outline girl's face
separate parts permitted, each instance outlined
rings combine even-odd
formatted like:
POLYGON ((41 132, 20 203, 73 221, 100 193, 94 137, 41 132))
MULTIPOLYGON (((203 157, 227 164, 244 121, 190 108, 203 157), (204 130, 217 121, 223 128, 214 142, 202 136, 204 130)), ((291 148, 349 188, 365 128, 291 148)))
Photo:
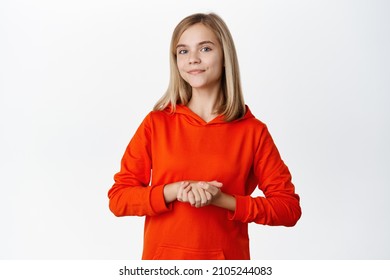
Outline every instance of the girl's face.
POLYGON ((183 32, 176 47, 177 63, 178 69, 182 78, 194 89, 201 89, 203 90, 212 89, 220 86, 221 79, 223 68, 223 54, 221 46, 217 38, 212 31, 199 22, 198 24, 193 25, 183 32))

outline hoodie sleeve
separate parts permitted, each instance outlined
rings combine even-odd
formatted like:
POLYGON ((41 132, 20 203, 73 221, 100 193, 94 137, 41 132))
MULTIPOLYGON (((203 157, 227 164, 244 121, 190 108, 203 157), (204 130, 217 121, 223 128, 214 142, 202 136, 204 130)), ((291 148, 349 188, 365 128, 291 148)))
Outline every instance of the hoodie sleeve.
POLYGON ((151 114, 149 114, 140 125, 135 134, 128 145, 122 158, 120 171, 114 177, 115 182, 108 193, 110 210, 117 216, 143 216, 147 215, 152 216, 171 210, 167 206, 164 199, 163 192, 164 185, 150 186, 151 170, 152 166, 151 155, 151 114))
POLYGON ((263 192, 265 197, 256 197, 235 195, 236 201, 236 208, 235 212, 230 212, 228 217, 232 220, 238 220, 246 223, 253 222, 260 224, 275 226, 279 225, 288 226, 295 226, 301 215, 300 198, 295 192, 295 188, 291 180, 291 175, 288 168, 282 160, 267 127, 264 127, 260 139, 259 145, 255 153, 254 168, 255 175, 258 180, 258 187, 263 192))

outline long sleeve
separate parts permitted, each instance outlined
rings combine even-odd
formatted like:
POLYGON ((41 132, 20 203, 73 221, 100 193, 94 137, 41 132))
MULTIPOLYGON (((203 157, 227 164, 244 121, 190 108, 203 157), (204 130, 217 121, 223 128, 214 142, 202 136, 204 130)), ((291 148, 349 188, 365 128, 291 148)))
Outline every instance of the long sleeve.
POLYGON ((140 125, 126 149, 121 162, 121 169, 114 177, 114 184, 108 193, 110 210, 117 216, 142 216, 146 215, 151 216, 170 211, 164 200, 163 191, 164 185, 150 186, 152 164, 151 159, 151 116, 149 114, 140 125))
POLYGON ((290 174, 283 162, 265 125, 254 117, 248 107, 244 118, 227 123, 222 116, 206 123, 184 105, 178 105, 174 113, 168 108, 163 111, 152 111, 141 124, 127 147, 122 159, 120 171, 114 176, 115 183, 108 192, 110 210, 117 216, 145 216, 143 259, 250 259, 248 232, 248 223, 253 222, 268 225, 280 225, 293 226, 301 215, 298 197, 295 193, 290 174), (207 181, 217 180, 223 183, 221 191, 236 197, 236 212, 212 205, 197 208, 177 200, 165 204, 164 195, 164 184, 186 180, 207 181), (257 186, 262 190, 266 197, 251 197, 257 186))
POLYGON ((259 189, 263 192, 265 197, 252 197, 249 195, 235 195, 236 201, 236 212, 228 214, 230 219, 241 221, 246 223, 253 222, 266 225, 272 225, 295 226, 301 215, 300 198, 295 192, 295 188, 291 180, 291 175, 288 168, 283 162, 271 136, 265 126, 260 139, 259 145, 256 151, 253 170, 258 183, 259 189))

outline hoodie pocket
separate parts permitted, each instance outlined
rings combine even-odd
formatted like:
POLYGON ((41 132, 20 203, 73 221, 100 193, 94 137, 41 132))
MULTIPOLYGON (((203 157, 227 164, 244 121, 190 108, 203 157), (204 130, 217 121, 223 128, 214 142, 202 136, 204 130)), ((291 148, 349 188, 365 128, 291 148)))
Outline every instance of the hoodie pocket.
POLYGON ((225 260, 225 257, 223 251, 218 249, 214 250, 199 250, 181 247, 165 246, 158 247, 154 256, 152 260, 225 260))

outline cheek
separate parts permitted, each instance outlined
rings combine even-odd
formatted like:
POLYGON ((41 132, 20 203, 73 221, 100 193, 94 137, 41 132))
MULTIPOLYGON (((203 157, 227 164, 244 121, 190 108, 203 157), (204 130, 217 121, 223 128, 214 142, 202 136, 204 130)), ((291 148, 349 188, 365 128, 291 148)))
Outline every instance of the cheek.
POLYGON ((182 70, 184 66, 184 64, 185 64, 183 59, 176 59, 176 63, 179 70, 182 70))
POLYGON ((218 69, 222 69, 223 67, 223 60, 222 58, 218 56, 219 57, 216 57, 212 60, 210 65, 214 66, 213 67, 213 68, 218 69))
POLYGON ((211 66, 216 75, 221 75, 221 74, 223 71, 223 63, 220 62, 222 61, 215 61, 215 63, 211 66))
POLYGON ((179 61, 177 61, 177 67, 179 72, 182 77, 184 73, 184 67, 183 63, 182 63, 179 61))
POLYGON ((177 64, 178 71, 181 77, 185 80, 186 80, 186 73, 184 69, 184 64, 178 60, 177 61, 176 66, 177 64))

